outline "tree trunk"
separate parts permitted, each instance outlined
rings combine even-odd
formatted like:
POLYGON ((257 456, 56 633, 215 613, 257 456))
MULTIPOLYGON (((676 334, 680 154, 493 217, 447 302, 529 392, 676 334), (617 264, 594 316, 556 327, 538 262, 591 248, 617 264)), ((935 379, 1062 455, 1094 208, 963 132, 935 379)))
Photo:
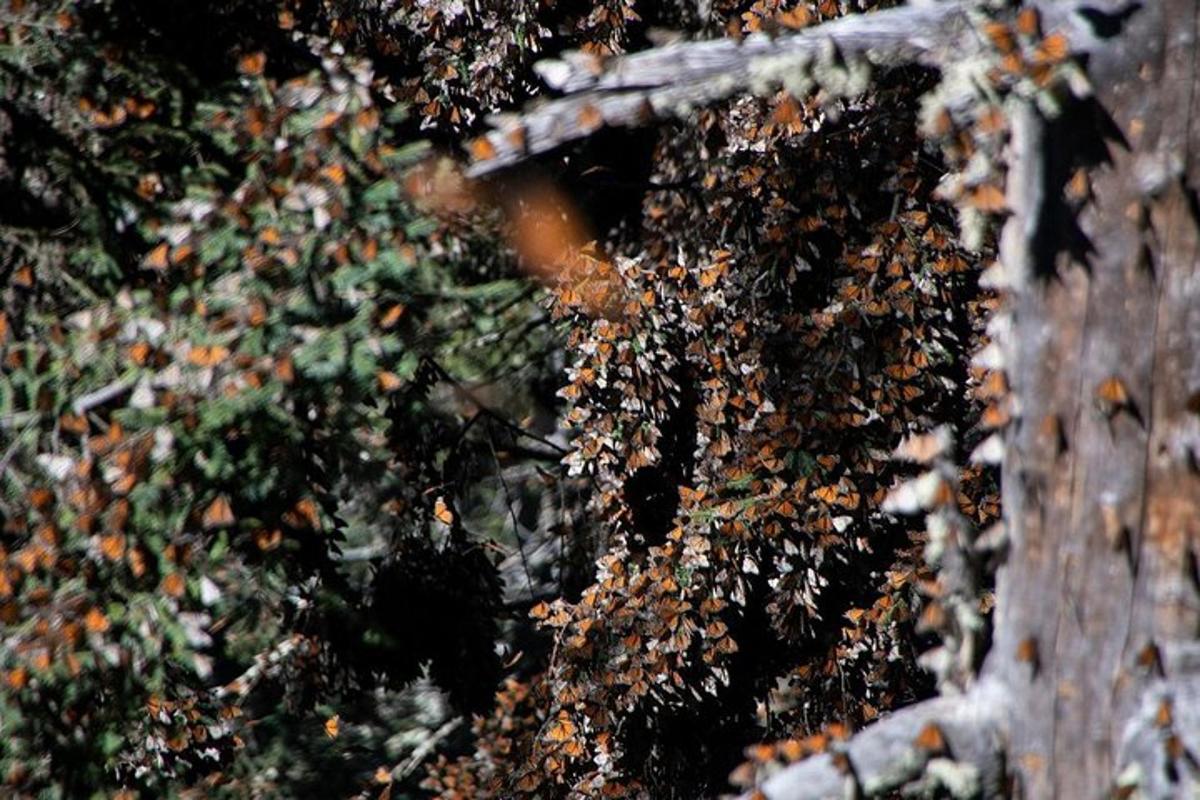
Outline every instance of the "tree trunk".
POLYGON ((1109 115, 1125 141, 1108 142, 1109 161, 1088 168, 1091 192, 1073 235, 1061 200, 1068 146, 1079 156, 1101 129, 1072 113, 1047 126, 1031 117, 1018 122, 1010 184, 1017 212, 1005 231, 1004 256, 1012 287, 1008 371, 1019 416, 1010 430, 1003 474, 1003 504, 1012 550, 998 580, 997 631, 983 675, 1000 679, 1009 690, 1008 760, 1017 795, 1029 797, 1103 797, 1136 775, 1127 767, 1140 764, 1139 786, 1153 796, 1173 796, 1184 783, 1200 787, 1195 758, 1200 754, 1200 599, 1196 561, 1200 538, 1200 291, 1196 154, 1191 145, 1200 142, 1196 62, 1197 4, 1181 0, 1136 10, 1122 35, 1094 56, 1088 70, 1097 89, 1096 113, 1109 115))
POLYGON ((762 790, 771 800, 825 796, 848 780, 865 793, 910 783, 931 765, 918 743, 923 727, 939 725, 951 758, 974 767, 972 780, 958 783, 960 792, 1030 798, 1193 797, 1200 793, 1200 215, 1200 109, 1197 43, 1200 10, 1193 0, 1141 6, 1100 5, 1083 14, 1047 4, 1048 16, 1065 23, 1076 16, 1073 43, 1090 26, 1087 70, 1097 94, 1049 122, 1028 106, 1013 121, 1007 200, 1013 212, 1003 232, 997 282, 1008 290, 1008 307, 996 328, 1010 385, 1014 420, 1007 432, 1001 485, 1009 552, 998 576, 995 637, 976 686, 960 698, 941 698, 902 711, 853 737, 837 756, 804 761, 769 780, 762 790))

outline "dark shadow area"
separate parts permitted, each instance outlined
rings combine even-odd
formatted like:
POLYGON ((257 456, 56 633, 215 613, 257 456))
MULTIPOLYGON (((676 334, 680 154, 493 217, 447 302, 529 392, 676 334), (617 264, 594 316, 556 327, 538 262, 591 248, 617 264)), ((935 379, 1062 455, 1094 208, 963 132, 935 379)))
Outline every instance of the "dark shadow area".
POLYGON ((1076 171, 1111 164, 1110 146, 1129 149, 1129 144, 1111 116, 1095 98, 1071 99, 1058 118, 1044 121, 1045 129, 1043 144, 1042 205, 1036 218, 1030 246, 1034 275, 1046 280, 1056 276, 1059 255, 1064 253, 1090 271, 1095 248, 1079 226, 1078 214, 1085 200, 1069 200, 1064 190, 1076 171))

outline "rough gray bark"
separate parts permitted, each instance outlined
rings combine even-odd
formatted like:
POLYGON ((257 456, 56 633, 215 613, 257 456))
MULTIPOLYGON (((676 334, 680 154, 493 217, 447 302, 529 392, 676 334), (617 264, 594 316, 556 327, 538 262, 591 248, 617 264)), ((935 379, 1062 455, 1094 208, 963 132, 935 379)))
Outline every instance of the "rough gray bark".
POLYGON ((1004 260, 1012 283, 1008 373, 1020 414, 1010 430, 1001 486, 1012 551, 999 579, 996 638, 984 672, 1008 685, 1012 701, 1008 739, 1009 760, 1021 794, 1028 797, 1102 797, 1113 791, 1129 757, 1142 760, 1142 789, 1163 798, 1200 787, 1193 759, 1180 752, 1173 785, 1150 753, 1178 746, 1200 728, 1147 724, 1143 712, 1147 699, 1179 690, 1195 699, 1196 664, 1184 655, 1195 647, 1200 614, 1195 555, 1200 539, 1200 448, 1200 274, 1197 270, 1197 126, 1196 3, 1184 0, 1150 5, 1131 14, 1125 28, 1089 65, 1101 114, 1107 114, 1123 138, 1104 147, 1111 161, 1090 167, 1091 197, 1077 217, 1082 238, 1072 242, 1061 200, 1065 148, 1098 137, 1101 129, 1080 111, 1050 123, 1023 119, 1010 181, 1017 213, 1005 231, 1004 260))
MULTIPOLYGON (((1096 96, 1047 121, 1030 104, 1016 114, 1008 159, 1008 219, 1001 240, 1002 265, 988 277, 1008 293, 1007 314, 996 327, 1012 393, 1014 420, 1006 432, 1002 491, 1009 555, 998 577, 995 638, 978 681, 964 695, 943 697, 902 710, 855 735, 836 752, 792 765, 761 788, 770 800, 878 793, 934 777, 957 794, 1035 798, 1176 797, 1200 794, 1200 196, 1200 10, 1194 0, 1137 4, 1098 1, 1087 5, 1042 2, 1047 27, 1062 27, 1077 53, 1085 53, 1096 96), (1069 207, 1063 189, 1077 167, 1086 171, 1091 192, 1069 207), (923 751, 919 741, 932 723, 945 739, 944 753, 923 751)), ((689 44, 600 66, 594 75, 584 62, 551 65, 546 74, 564 89, 584 92, 505 121, 494 135, 500 167, 606 124, 628 124, 679 103, 705 101, 754 84, 755 60, 835 41, 842 50, 876 58, 950 58, 961 39, 962 5, 955 3, 885 11, 750 46, 689 44), (594 106, 601 115, 580 126, 576 115, 594 106)))

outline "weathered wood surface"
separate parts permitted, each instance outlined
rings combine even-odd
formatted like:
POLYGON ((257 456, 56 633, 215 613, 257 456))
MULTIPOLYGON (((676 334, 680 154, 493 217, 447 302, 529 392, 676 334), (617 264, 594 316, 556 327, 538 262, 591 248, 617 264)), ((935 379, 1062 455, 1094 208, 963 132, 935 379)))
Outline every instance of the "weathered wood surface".
MULTIPOLYGON (((1194 406, 1200 390, 1200 279, 1195 196, 1197 127, 1196 4, 1187 0, 1142 8, 1092 68, 1099 103, 1126 140, 1106 144, 1112 162, 1090 167, 1091 198, 1078 217, 1083 239, 1070 254, 1064 228, 1008 239, 1006 256, 1014 278, 1008 372, 1020 413, 1010 432, 1003 478, 1003 504, 1013 549, 999 582, 996 639, 984 673, 1001 679, 1012 692, 1007 754, 1022 797, 1104 797, 1115 789, 1121 743, 1145 694, 1164 677, 1187 682, 1197 675, 1175 655, 1194 646, 1200 623, 1200 602, 1191 560, 1200 540, 1200 478, 1195 467, 1200 419, 1194 406)), ((1061 195, 1055 176, 1075 139, 1099 136, 1101 127, 1075 114, 1040 127, 1040 140, 1017 157, 1041 160, 1042 204, 1036 209, 1018 207, 1014 228, 1028 233, 1021 214, 1035 213, 1056 221, 1052 206, 1061 195)), ((1162 726, 1141 731, 1152 740, 1172 735, 1162 726)), ((1198 776, 1182 769, 1179 780, 1195 782, 1198 776)))

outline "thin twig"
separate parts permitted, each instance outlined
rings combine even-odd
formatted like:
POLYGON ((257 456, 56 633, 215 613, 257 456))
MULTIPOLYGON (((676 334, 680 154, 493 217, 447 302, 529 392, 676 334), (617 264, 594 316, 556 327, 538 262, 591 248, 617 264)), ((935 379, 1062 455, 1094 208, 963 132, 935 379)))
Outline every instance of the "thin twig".
POLYGON ((77 398, 73 403, 72 408, 75 414, 81 416, 93 408, 106 404, 117 397, 131 390, 134 386, 134 381, 127 379, 118 379, 101 388, 77 398))
POLYGON ((571 451, 546 438, 531 432, 511 421, 503 415, 489 407, 476 397, 472 391, 463 385, 438 363, 430 358, 429 362, 441 377, 453 386, 459 394, 477 408, 478 412, 520 436, 530 439, 551 448, 561 455, 566 455, 571 451))
POLYGON ((0 460, 0 475, 6 474, 8 466, 26 435, 34 426, 37 421, 37 416, 28 421, 23 429, 16 435, 0 460))
POLYGON ((512 521, 514 536, 516 540, 520 559, 526 579, 528 592, 532 598, 534 592, 533 580, 525 550, 525 543, 520 530, 520 523, 513 506, 513 501, 507 481, 504 476, 504 471, 498 457, 495 446, 493 433, 489 427, 488 434, 489 448, 496 466, 498 478, 502 487, 510 516, 512 521))
POLYGON ((256 655, 253 664, 235 680, 213 690, 217 698, 224 699, 230 696, 245 697, 263 678, 286 660, 307 641, 306 637, 297 633, 279 642, 268 651, 256 655))
POLYGON ((415 747, 410 755, 393 770, 394 779, 403 780, 419 767, 438 745, 443 740, 451 734, 462 722, 462 717, 454 717, 442 725, 425 740, 415 747))

